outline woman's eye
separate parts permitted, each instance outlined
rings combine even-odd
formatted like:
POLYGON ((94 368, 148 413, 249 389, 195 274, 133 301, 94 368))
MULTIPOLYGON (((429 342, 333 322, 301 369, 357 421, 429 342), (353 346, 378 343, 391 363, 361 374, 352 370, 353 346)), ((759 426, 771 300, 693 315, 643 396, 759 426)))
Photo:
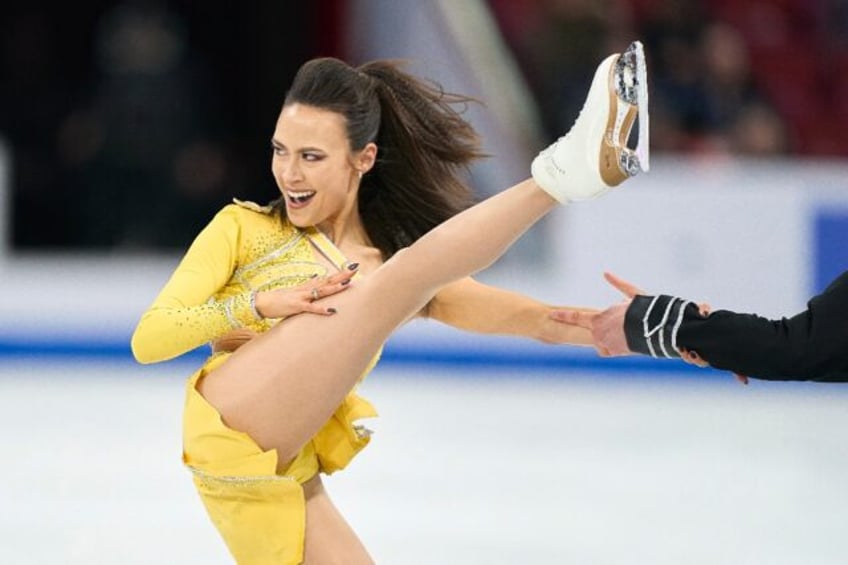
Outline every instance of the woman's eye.
POLYGON ((303 156, 304 160, 311 162, 318 161, 322 159, 322 156, 317 154, 311 153, 305 153, 303 156))

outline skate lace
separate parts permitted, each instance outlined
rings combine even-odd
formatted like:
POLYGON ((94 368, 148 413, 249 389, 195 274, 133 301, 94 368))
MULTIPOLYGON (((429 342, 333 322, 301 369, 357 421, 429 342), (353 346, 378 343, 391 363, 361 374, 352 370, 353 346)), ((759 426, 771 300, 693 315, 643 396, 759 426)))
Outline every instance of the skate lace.
POLYGON ((545 150, 551 163, 561 172, 564 172, 560 165, 555 160, 555 148, 562 142, 569 139, 573 131, 575 126, 580 119, 585 109, 585 105, 580 111, 567 132, 559 137, 556 142, 552 144, 545 150))
POLYGON ((563 135, 558 138, 557 142, 568 139, 571 135, 577 123, 580 119, 585 109, 585 104, 579 112, 578 115, 572 123, 568 131, 563 135))

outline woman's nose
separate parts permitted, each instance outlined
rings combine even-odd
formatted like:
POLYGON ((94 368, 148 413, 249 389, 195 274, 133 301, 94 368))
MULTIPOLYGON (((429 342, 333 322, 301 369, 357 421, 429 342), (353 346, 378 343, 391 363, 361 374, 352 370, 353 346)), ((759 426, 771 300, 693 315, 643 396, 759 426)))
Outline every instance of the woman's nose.
POLYGON ((283 177, 286 182, 291 182, 301 180, 302 178, 301 172, 298 160, 296 158, 292 158, 287 160, 283 167, 283 177))

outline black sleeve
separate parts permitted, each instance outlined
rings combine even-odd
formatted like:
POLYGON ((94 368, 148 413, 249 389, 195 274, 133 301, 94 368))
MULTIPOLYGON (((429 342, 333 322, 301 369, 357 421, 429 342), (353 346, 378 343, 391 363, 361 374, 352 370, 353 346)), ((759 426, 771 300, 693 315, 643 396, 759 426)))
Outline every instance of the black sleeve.
POLYGON ((821 294, 811 299, 806 310, 790 318, 771 320, 752 314, 736 313, 724 310, 715 312, 706 317, 699 316, 696 305, 673 297, 637 297, 629 307, 625 321, 625 330, 631 350, 646 353, 652 338, 664 329, 666 335, 673 336, 674 345, 696 352, 714 368, 731 371, 751 377, 772 380, 809 380, 827 382, 848 382, 848 271, 838 278, 821 294), (675 327, 670 319, 663 321, 665 327, 648 335, 662 320, 658 318, 657 305, 665 303, 673 305, 668 309, 674 311, 676 305, 682 313, 680 323, 675 327), (648 308, 653 301, 654 309, 648 308))

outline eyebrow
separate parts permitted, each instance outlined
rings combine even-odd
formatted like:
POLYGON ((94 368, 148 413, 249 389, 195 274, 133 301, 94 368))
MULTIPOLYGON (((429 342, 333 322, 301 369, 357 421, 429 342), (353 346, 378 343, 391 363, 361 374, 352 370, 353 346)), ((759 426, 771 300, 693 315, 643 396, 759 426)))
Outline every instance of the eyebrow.
MULTIPOLYGON (((306 151, 326 153, 323 149, 316 147, 307 146, 299 149, 300 152, 306 151)), ((271 140, 271 145, 277 147, 286 148, 285 144, 272 137, 271 140)))

